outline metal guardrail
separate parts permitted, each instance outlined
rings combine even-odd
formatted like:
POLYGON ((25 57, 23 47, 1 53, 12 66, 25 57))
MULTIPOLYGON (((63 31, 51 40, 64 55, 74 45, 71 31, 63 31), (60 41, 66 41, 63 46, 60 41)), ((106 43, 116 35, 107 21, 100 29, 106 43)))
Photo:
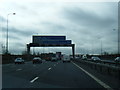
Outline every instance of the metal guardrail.
POLYGON ((89 59, 85 61, 88 61, 98 63, 111 65, 120 66, 120 62, 110 61, 111 60, 106 60, 94 61, 90 59, 89 59))
POLYGON ((115 64, 117 63, 113 62, 109 62, 110 63, 109 64, 105 64, 103 63, 109 63, 107 62, 106 61, 98 62, 100 63, 89 60, 73 60, 73 61, 81 63, 86 65, 92 68, 93 69, 94 69, 100 72, 105 73, 112 76, 119 78, 120 81, 120 67, 112 65, 108 65, 110 64, 112 63, 115 64))

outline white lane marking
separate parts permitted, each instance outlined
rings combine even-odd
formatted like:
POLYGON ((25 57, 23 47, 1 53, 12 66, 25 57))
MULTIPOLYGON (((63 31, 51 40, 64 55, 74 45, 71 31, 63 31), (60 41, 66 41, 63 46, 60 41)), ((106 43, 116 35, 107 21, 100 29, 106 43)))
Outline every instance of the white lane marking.
POLYGON ((51 68, 48 68, 49 71, 51 68))
POLYGON ((18 69, 15 71, 19 71, 23 69, 18 69))
POLYGON ((102 86, 107 89, 114 90, 112 88, 97 78, 82 68, 76 64, 72 62, 73 64, 83 71, 92 78, 96 81, 102 86))
POLYGON ((56 66, 55 63, 54 66, 56 66))
POLYGON ((38 77, 34 78, 34 79, 29 82, 32 83, 40 77, 38 77))

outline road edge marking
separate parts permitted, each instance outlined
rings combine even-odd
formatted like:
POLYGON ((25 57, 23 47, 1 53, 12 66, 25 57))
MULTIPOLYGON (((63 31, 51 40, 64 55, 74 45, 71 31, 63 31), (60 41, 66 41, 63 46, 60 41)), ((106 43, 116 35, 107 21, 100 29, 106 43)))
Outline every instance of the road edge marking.
POLYGON ((38 77, 34 78, 34 79, 29 82, 32 83, 40 77, 38 77))
POLYGON ((94 76, 82 68, 73 62, 72 63, 84 72, 97 82, 102 86, 103 86, 103 87, 108 89, 109 87, 110 90, 114 90, 112 88, 103 82, 99 79, 94 76))

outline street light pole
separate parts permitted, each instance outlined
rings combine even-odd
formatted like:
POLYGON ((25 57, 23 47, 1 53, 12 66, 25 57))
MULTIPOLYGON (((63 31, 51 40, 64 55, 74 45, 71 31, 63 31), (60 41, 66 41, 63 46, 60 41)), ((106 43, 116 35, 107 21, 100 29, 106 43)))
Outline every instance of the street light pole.
POLYGON ((118 3, 118 54, 120 54, 120 0, 118 3))
POLYGON ((11 14, 15 15, 17 13, 11 13, 7 14, 7 30, 6 35, 7 33, 6 38, 6 54, 8 54, 8 16, 11 14))
POLYGON ((101 56, 103 52, 102 49, 103 45, 102 44, 102 39, 101 42, 101 56))

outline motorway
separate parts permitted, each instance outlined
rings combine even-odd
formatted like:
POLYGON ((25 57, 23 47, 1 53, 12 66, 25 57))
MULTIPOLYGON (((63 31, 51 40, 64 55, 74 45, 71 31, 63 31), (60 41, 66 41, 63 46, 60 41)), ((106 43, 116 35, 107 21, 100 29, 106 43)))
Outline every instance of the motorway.
MULTIPOLYGON (((2 88, 102 88, 100 89, 109 88, 115 88, 119 85, 117 85, 115 87, 111 85, 112 86, 110 86, 102 81, 98 78, 96 77, 92 74, 87 72, 86 70, 81 67, 83 66, 78 65, 73 62, 68 63, 64 63, 61 61, 53 62, 44 60, 43 63, 39 64, 32 64, 32 61, 26 62, 24 63, 26 64, 17 64, 11 63, 13 64, 8 64, 2 65, 2 88)), ((112 83, 116 83, 118 82, 114 82, 112 83)))

